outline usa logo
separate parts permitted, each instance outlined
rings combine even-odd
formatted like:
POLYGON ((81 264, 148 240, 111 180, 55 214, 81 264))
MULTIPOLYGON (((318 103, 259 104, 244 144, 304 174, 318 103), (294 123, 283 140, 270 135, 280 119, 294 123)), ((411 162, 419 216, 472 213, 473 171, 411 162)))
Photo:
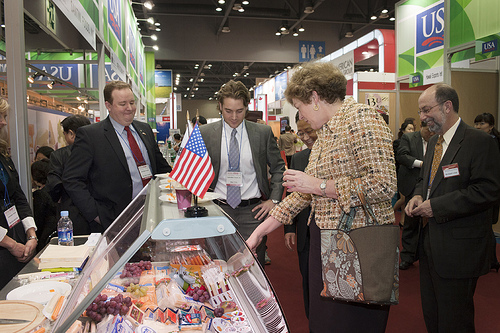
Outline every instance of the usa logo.
POLYGON ((420 83, 420 76, 413 76, 412 79, 412 83, 420 83))
POLYGON ((444 46, 444 2, 441 2, 416 15, 416 54, 430 51, 444 46))
POLYGON ((498 47, 498 40, 496 39, 491 41, 485 42, 482 45, 482 52, 483 54, 491 52, 497 51, 498 47))

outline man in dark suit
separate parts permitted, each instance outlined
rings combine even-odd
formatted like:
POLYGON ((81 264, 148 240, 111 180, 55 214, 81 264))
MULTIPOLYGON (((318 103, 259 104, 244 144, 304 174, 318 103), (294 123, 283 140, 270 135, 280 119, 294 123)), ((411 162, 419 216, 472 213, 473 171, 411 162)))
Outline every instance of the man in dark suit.
MULTIPOLYGON (((399 163, 398 182, 398 188, 401 194, 405 196, 405 204, 407 204, 413 194, 414 189, 419 179, 424 157, 429 139, 434 133, 430 131, 426 123, 422 122, 420 131, 403 134, 397 152, 396 159, 399 163)), ((401 260, 399 268, 402 270, 406 270, 412 265, 414 261, 418 260, 417 249, 420 230, 420 217, 412 217, 405 214, 402 235, 402 250, 400 254, 401 260)))
POLYGON ((489 271, 489 258, 491 237, 492 209, 499 198, 500 190, 500 154, 495 142, 489 135, 465 124, 458 115, 459 101, 457 93, 450 85, 440 84, 430 87, 422 93, 418 100, 420 120, 426 122, 430 130, 438 134, 430 139, 427 152, 424 159, 422 177, 415 189, 414 196, 405 208, 405 212, 410 216, 421 216, 423 228, 419 245, 420 288, 424 318, 428 332, 475 332, 473 298, 478 278, 489 271))
MULTIPOLYGON (((221 113, 223 120, 202 126, 200 130, 212 162, 215 175, 210 188, 221 196, 221 200, 215 200, 220 206, 235 222, 235 226, 241 235, 246 240, 267 215, 270 210, 281 200, 283 193, 282 178, 285 166, 270 126, 255 123, 244 120, 247 113, 250 100, 250 93, 243 83, 231 80, 222 86, 218 93, 218 108, 221 113), (268 167, 272 179, 268 179, 268 167)), ((266 243, 265 239, 256 250, 259 263, 264 267, 266 243)))
POLYGON ((114 81, 106 85, 104 92, 105 105, 110 115, 101 122, 79 128, 71 153, 63 172, 63 186, 88 223, 92 232, 101 232, 105 230, 143 188, 154 174, 172 171, 159 150, 150 125, 134 120, 136 109, 135 98, 130 86, 126 82, 114 81))
MULTIPOLYGON (((309 250, 310 238, 308 222, 311 208, 309 207, 300 212, 293 220, 293 224, 284 226, 285 238, 285 244, 288 249, 293 251, 292 245, 297 244, 297 250, 299 262, 299 267, 302 277, 302 282, 303 294, 306 316, 309 317, 309 281, 308 283, 309 250)), ((304 171, 308 163, 312 147, 317 138, 316 130, 312 129, 309 123, 303 120, 299 120, 299 115, 297 111, 296 119, 297 129, 297 135, 308 148, 294 154, 291 159, 290 165, 290 169, 304 171)))

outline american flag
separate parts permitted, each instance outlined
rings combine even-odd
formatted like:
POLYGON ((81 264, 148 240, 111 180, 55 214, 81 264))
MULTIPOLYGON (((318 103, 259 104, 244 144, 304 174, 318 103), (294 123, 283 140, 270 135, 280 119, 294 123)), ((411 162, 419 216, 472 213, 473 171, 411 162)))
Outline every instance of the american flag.
POLYGON ((214 177, 214 173, 210 158, 199 129, 198 124, 196 124, 189 138, 189 139, 180 156, 176 162, 170 174, 170 177, 176 180, 198 197, 203 198, 214 177))

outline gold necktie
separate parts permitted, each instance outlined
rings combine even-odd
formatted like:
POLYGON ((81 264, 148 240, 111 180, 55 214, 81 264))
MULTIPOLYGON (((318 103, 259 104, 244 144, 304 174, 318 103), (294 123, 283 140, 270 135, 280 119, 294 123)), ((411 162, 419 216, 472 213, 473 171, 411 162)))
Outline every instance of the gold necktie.
POLYGON ((429 187, 432 186, 433 181, 436 174, 441 161, 443 150, 443 146, 442 144, 444 140, 443 136, 439 135, 437 142, 434 149, 434 154, 432 164, 431 173, 429 181, 429 187))
MULTIPOLYGON (((429 191, 434 179, 441 161, 443 150, 443 146, 442 144, 444 140, 443 136, 440 135, 435 146, 432 164, 430 177, 429 182, 429 191)), ((424 228, 426 226, 428 222, 428 218, 424 217, 422 217, 422 224, 424 228)))

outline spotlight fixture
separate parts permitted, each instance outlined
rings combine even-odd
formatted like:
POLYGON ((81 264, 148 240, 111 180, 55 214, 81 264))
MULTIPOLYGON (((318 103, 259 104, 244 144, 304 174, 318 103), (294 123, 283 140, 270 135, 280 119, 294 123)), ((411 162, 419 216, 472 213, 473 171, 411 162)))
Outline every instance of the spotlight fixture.
POLYGON ((151 35, 141 35, 141 37, 148 37, 155 41, 158 39, 157 35, 153 34, 151 35))
POLYGON ((381 12, 381 15, 380 13, 379 18, 384 19, 388 18, 389 17, 388 10, 384 8, 381 12))
POLYGON ((221 4, 225 4, 225 0, 218 0, 218 3, 221 4))
POLYGON ((150 17, 146 19, 137 19, 137 21, 145 21, 152 25, 156 24, 155 23, 155 21, 153 17, 150 17))
POLYGON ((216 11, 219 12, 221 12, 223 10, 219 5, 217 8, 216 6, 216 11))
POLYGON ((46 85, 48 89, 52 90, 54 85, 56 84, 56 81, 52 81, 48 83, 46 84, 48 85, 46 85))
POLYGON ((226 20, 227 21, 223 24, 225 25, 223 26, 221 31, 224 33, 229 33, 231 31, 229 25, 228 21, 226 20))
POLYGON ((301 25, 299 29, 297 30, 300 32, 304 32, 305 30, 305 28, 301 25))
POLYGON ((391 21, 395 21, 395 17, 390 17, 389 20, 391 21))
POLYGON ((159 49, 160 48, 156 45, 154 45, 153 48, 155 51, 158 51, 159 49))
POLYGON ((309 14, 315 13, 314 12, 314 8, 312 6, 308 6, 304 8, 304 13, 309 14))
POLYGON ((372 15, 370 19, 372 20, 376 20, 377 18, 377 16, 376 15, 372 15))
POLYGON ((155 30, 155 31, 160 32, 161 30, 161 28, 157 27, 155 30))
POLYGON ((148 1, 143 2, 145 3, 139 2, 131 2, 131 4, 135 4, 142 5, 147 9, 151 11, 154 6, 154 3, 152 1, 148 0, 148 1))
POLYGON ((296 29, 294 27, 293 32, 293 36, 296 37, 299 35, 296 29))
POLYGON ((245 0, 246 1, 242 1, 242 5, 248 5, 249 3, 249 1, 245 0))
POLYGON ((275 33, 276 36, 280 36, 281 35, 281 31, 279 30, 278 29, 275 33))
POLYGON ((162 24, 159 22, 155 22, 154 24, 155 26, 159 26, 162 24))
POLYGON ((38 73, 33 74, 33 75, 28 77, 28 81, 31 85, 32 84, 35 82, 36 78, 41 76, 41 74, 37 72, 38 73))

